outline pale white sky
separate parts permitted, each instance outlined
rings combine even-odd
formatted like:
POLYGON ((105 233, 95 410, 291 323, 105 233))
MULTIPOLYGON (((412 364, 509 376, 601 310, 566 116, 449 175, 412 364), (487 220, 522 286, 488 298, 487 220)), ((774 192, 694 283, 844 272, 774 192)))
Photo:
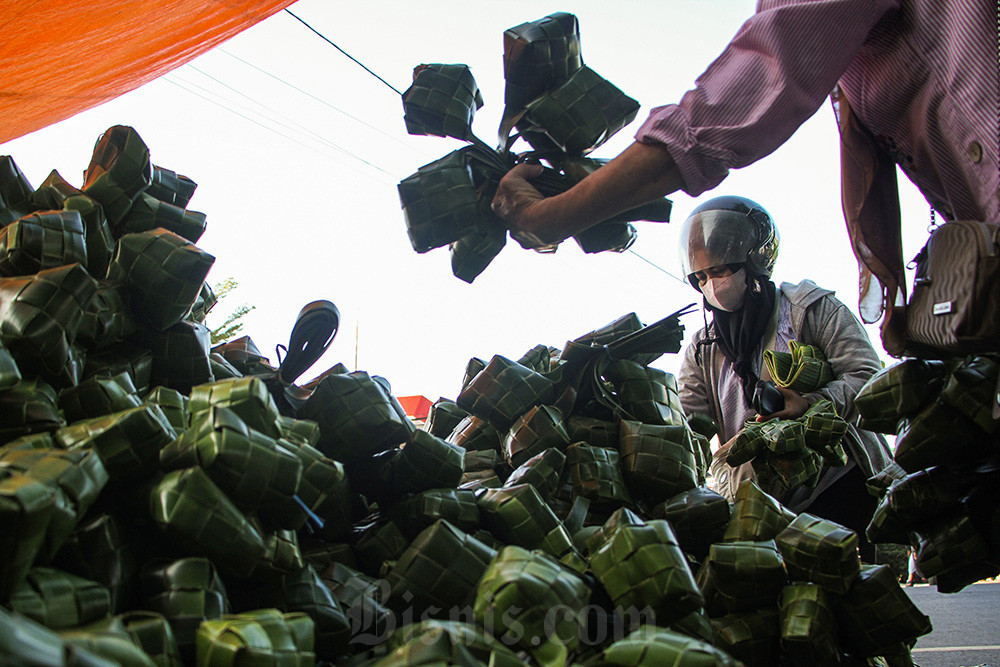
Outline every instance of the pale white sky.
MULTIPOLYGON (((257 307, 246 319, 246 333, 275 362, 274 345, 285 343, 299 308, 316 298, 332 300, 342 312, 342 327, 328 353, 302 377, 303 381, 338 362, 388 378, 396 395, 456 396, 467 360, 500 354, 515 359, 538 343, 556 346, 633 311, 648 324, 699 298, 692 289, 630 253, 585 255, 570 241, 553 256, 524 251, 512 241, 471 286, 452 276, 447 248, 418 256, 409 245, 395 185, 419 167, 463 145, 457 140, 406 135, 399 96, 283 11, 186 66, 106 105, 0 146, 37 187, 53 168, 78 186, 98 135, 115 123, 134 126, 150 148, 153 163, 189 176, 200 185, 189 207, 207 214, 208 230, 198 245, 218 257, 208 280, 214 284, 232 275, 241 287, 215 314, 217 321, 242 301, 257 307)), ((755 8, 750 0, 579 1, 562 5, 522 0, 468 2, 375 0, 360 3, 302 0, 289 8, 401 91, 408 86, 413 66, 428 62, 469 64, 486 101, 473 126, 478 137, 494 145, 503 102, 502 35, 506 28, 562 10, 577 14, 579 21, 585 63, 642 104, 637 119, 594 155, 609 158, 623 150, 651 107, 677 101, 755 8)), ((674 224, 638 223, 637 253, 679 277, 676 242, 679 224, 699 201, 721 194, 746 195, 768 208, 780 228, 782 245, 775 278, 794 282, 809 276, 856 310, 857 266, 849 247, 840 208, 837 136, 832 111, 827 103, 782 148, 764 160, 732 174, 719 188, 697 199, 674 194, 674 224)), ((912 258, 923 242, 930 210, 915 188, 901 175, 905 255, 912 258)), ((675 373, 680 356, 667 355, 653 365, 675 373)), ((685 318, 689 335, 703 325, 700 313, 685 318)))

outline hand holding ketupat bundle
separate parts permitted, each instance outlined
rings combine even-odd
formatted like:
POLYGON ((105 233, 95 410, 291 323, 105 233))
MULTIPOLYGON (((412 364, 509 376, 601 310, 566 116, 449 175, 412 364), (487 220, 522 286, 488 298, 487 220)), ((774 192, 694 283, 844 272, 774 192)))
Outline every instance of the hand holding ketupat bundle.
POLYGON ((508 217, 505 201, 514 205, 515 198, 494 198, 501 180, 509 173, 530 175, 531 183, 507 179, 521 194, 516 201, 560 194, 590 174, 600 172, 606 161, 587 156, 634 119, 640 105, 583 63, 577 18, 572 14, 558 13, 508 29, 504 34, 505 109, 499 132, 499 148, 491 148, 473 134, 471 127, 476 111, 484 102, 468 66, 457 64, 423 64, 414 69, 413 84, 403 93, 404 117, 408 133, 457 138, 471 144, 423 167, 398 185, 411 244, 420 253, 446 245, 451 246, 453 275, 471 283, 504 247, 508 233, 524 247, 551 253, 562 240, 572 236, 586 253, 626 250, 637 236, 632 220, 669 221, 670 200, 649 197, 616 211, 596 207, 573 219, 588 222, 567 227, 559 238, 536 235, 530 226, 510 226, 501 219, 508 217), (529 145, 531 150, 517 155, 511 150, 520 139, 529 145))

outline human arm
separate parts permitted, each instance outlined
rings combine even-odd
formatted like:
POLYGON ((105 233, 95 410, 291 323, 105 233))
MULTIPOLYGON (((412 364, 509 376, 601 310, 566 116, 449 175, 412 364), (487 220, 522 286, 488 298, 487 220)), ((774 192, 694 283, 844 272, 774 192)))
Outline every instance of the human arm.
POLYGON ((492 204, 495 213, 508 222, 516 237, 535 237, 540 245, 557 243, 619 213, 655 200, 680 188, 683 184, 668 152, 662 145, 634 143, 617 157, 566 192, 552 197, 545 198, 530 184, 530 179, 541 173, 541 166, 529 164, 518 165, 501 180, 492 204))

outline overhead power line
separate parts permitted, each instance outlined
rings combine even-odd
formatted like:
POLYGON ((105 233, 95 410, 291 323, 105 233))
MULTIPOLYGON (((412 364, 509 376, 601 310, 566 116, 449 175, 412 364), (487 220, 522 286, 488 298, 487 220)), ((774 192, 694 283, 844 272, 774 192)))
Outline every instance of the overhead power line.
POLYGON ((304 20, 286 8, 284 11, 300 22, 306 27, 314 33, 339 51, 387 86, 402 97, 402 93, 388 82, 351 55, 304 20))

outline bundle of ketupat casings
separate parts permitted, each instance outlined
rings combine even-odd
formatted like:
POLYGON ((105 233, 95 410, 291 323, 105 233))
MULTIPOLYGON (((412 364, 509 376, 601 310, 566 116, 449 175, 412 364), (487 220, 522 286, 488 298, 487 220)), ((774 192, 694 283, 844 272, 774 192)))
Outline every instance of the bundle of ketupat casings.
POLYGON ((942 592, 955 592, 972 583, 1000 574, 1000 359, 1000 355, 987 353, 958 358, 932 359, 906 359, 879 372, 863 388, 856 400, 863 428, 897 435, 894 462, 900 468, 884 496, 867 531, 871 541, 907 543, 916 548, 918 571, 942 592))
MULTIPOLYGON (((213 259, 194 246, 205 218, 185 209, 195 184, 149 162, 148 151, 132 128, 113 127, 100 138, 81 190, 53 174, 35 191, 7 158, 0 179, 4 226, 0 256, 0 386, 0 657, 5 663, 65 665, 407 664, 770 665, 781 663, 910 664, 908 645, 931 628, 886 568, 861 566, 852 532, 805 514, 796 517, 751 483, 732 506, 704 485, 711 425, 683 416, 673 376, 648 365, 682 343, 681 311, 645 328, 633 314, 555 349, 540 344, 518 359, 471 360, 456 400, 438 400, 424 429, 408 420, 385 379, 336 365, 302 388, 292 384, 304 368, 272 367, 248 337, 209 349, 203 318, 214 299, 203 283, 213 259)), ((335 317, 333 305, 303 310, 302 318, 335 317)))
MULTIPOLYGON (((607 161, 587 156, 635 118, 639 104, 583 63, 578 20, 575 15, 560 12, 510 28, 504 34, 505 107, 499 130, 499 146, 495 150, 473 134, 472 125, 476 111, 483 106, 483 98, 469 67, 463 64, 422 64, 414 69, 413 83, 402 95, 406 128, 410 134, 452 137, 470 144, 422 167, 397 185, 412 248, 420 254, 445 245, 450 249, 453 275, 471 284, 507 244, 508 231, 504 222, 493 214, 490 206, 500 180, 517 162, 531 159, 549 166, 532 183, 547 196, 563 192, 607 161), (522 139, 532 150, 516 155, 511 149, 522 139)), ((671 201, 663 199, 626 211, 573 237, 584 252, 625 251, 638 235, 631 221, 669 222, 671 201)), ((514 234, 515 240, 544 252, 555 251, 557 245, 541 246, 533 240, 514 234)))

